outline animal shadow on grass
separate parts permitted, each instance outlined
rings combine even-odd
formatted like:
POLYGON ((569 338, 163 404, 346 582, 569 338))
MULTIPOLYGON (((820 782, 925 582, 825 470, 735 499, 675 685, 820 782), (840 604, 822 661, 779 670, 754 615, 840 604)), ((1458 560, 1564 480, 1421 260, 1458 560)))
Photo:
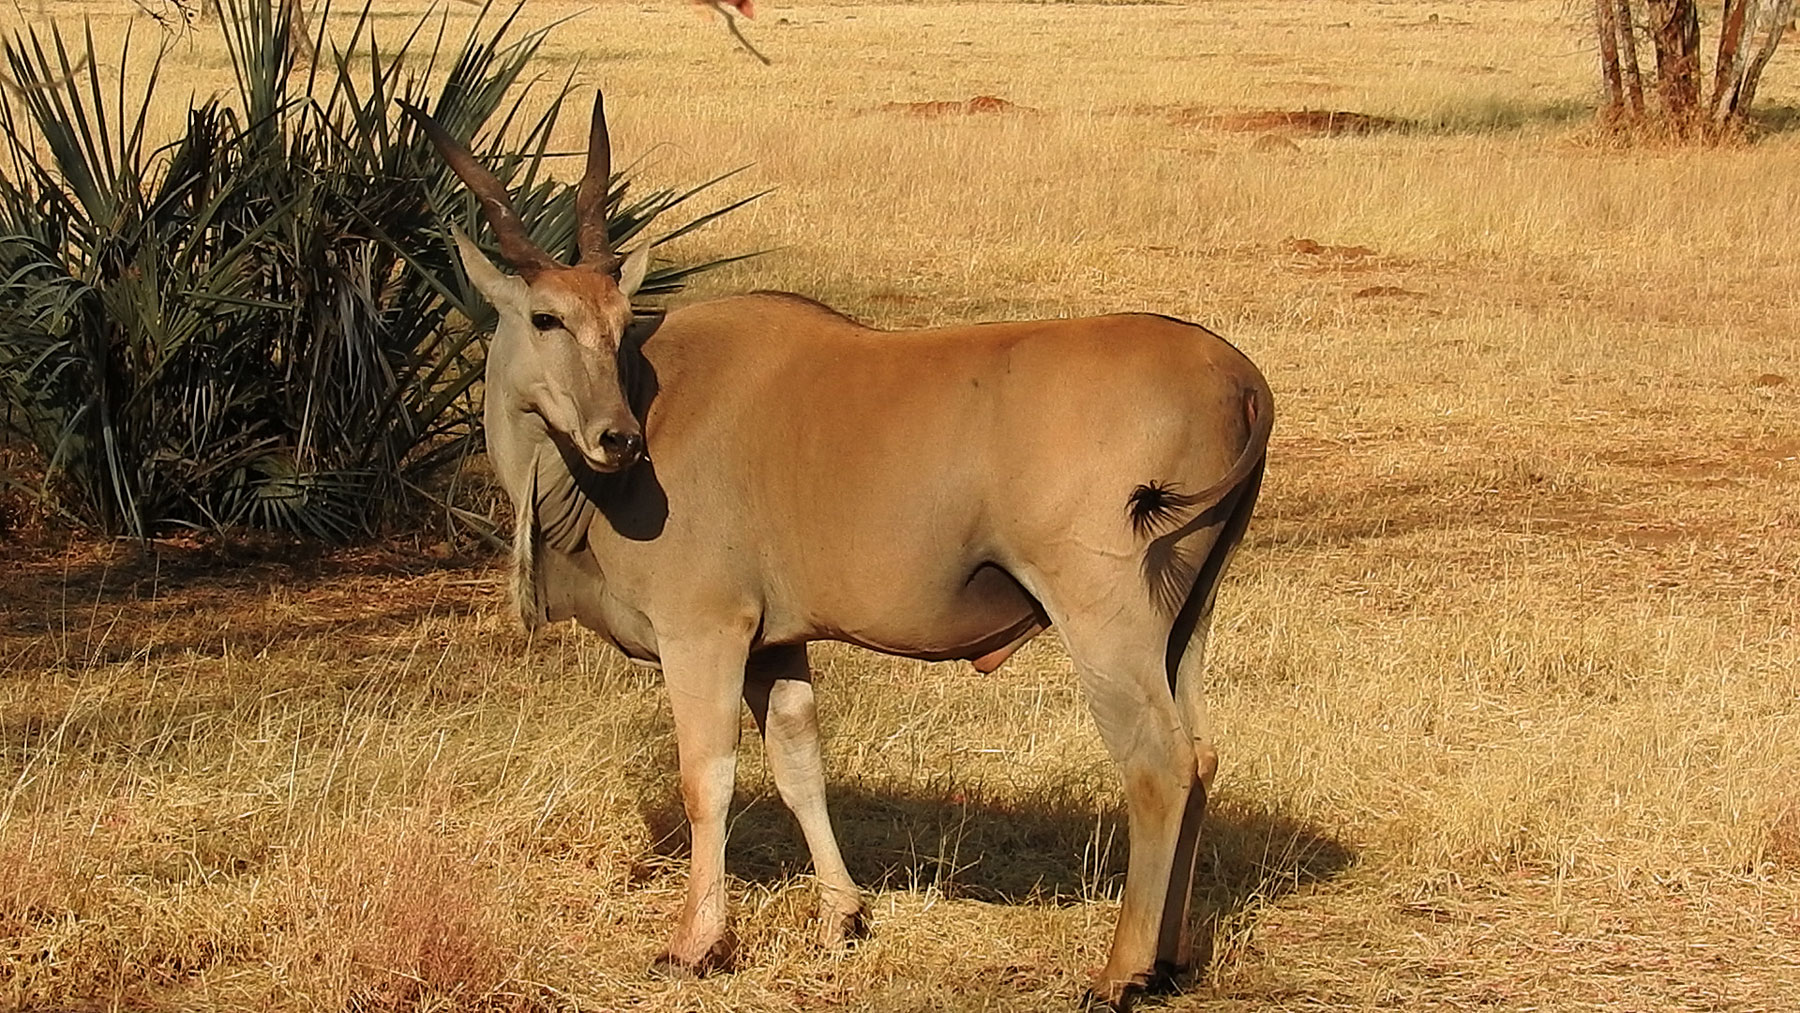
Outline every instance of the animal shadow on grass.
POLYGON ((1754 129, 1764 133, 1789 133, 1800 129, 1800 105, 1785 104, 1763 105, 1752 109, 1748 118, 1754 129))
MULTIPOLYGON (((1036 797, 994 797, 978 788, 831 786, 827 788, 836 835, 852 874, 865 889, 923 891, 999 904, 1076 905, 1119 896, 1129 853, 1123 809, 1093 807, 1091 793, 1048 790, 1036 797)), ((1197 969, 1210 966, 1215 929, 1238 913, 1333 878, 1355 861, 1353 849, 1312 824, 1228 794, 1219 794, 1210 802, 1202 829, 1193 900, 1197 969)), ((772 886, 811 869, 804 841, 786 808, 771 791, 736 800, 727 859, 730 874, 750 883, 772 886)), ((661 795, 643 811, 659 860, 685 864, 688 851, 686 824, 678 798, 661 795)))

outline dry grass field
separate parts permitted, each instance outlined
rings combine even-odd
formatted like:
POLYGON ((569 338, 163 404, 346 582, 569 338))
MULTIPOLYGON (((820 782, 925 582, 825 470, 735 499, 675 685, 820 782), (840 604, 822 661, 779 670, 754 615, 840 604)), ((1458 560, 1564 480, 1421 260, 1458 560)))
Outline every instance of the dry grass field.
MULTIPOLYGON (((1554 0, 1225 0, 1196 4, 770 2, 746 29, 775 64, 757 65, 702 11, 669 1, 588 4, 531 0, 527 22, 563 17, 544 69, 607 87, 617 151, 651 181, 678 182, 750 162, 739 189, 775 192, 688 242, 687 253, 772 252, 708 278, 682 299, 750 288, 792 288, 884 326, 1149 308, 1208 324, 1256 358, 1277 390, 1278 421, 1261 508, 1221 598, 1210 680, 1224 766, 1203 844, 1197 913, 1211 937, 1210 962, 1171 1010, 1785 1011, 1800 1008, 1800 247, 1800 132, 1718 149, 1615 146, 1590 127, 1594 64, 1576 5, 1554 0), (1243 114, 1310 109, 1397 118, 1404 128, 1325 136, 1243 114), (1013 107, 927 117, 904 105, 986 96, 1013 107)), ((507 620, 494 562, 402 547, 306 557, 82 543, 0 552, 0 1009, 1034 1010, 1072 1008, 1109 942, 1125 849, 1117 786, 1053 635, 990 676, 831 648, 817 652, 834 813, 851 867, 873 894, 873 937, 842 954, 812 947, 806 853, 747 736, 730 855, 741 969, 698 981, 646 974, 678 907, 685 859, 669 715, 656 680, 572 628, 525 642, 507 620)), ((171 53, 180 78, 204 94, 229 72, 210 28, 171 53)), ((1777 128, 1800 99, 1792 42, 1763 86, 1777 128)), ((92 13, 103 40, 121 34, 130 5, 48 1, 50 14, 92 13)), ((397 32, 425 6, 383 2, 397 32)))

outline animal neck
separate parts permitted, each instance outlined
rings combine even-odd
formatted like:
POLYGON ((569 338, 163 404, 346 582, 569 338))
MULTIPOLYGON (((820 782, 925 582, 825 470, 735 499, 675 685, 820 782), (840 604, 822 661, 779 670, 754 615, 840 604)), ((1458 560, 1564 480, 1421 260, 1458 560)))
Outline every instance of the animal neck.
POLYGON ((644 346, 658 331, 664 319, 662 312, 637 315, 621 337, 619 355, 619 369, 622 391, 633 414, 641 423, 647 420, 650 407, 660 388, 656 370, 644 353, 644 346))
POLYGON ((530 440, 526 464, 516 481, 502 479, 515 504, 530 495, 539 545, 571 556, 590 549, 597 522, 602 518, 614 533, 630 541, 645 541, 659 536, 667 515, 667 502, 656 476, 654 461, 646 460, 617 473, 601 473, 591 469, 570 441, 547 430, 535 414, 513 411, 505 424, 511 441, 530 440))

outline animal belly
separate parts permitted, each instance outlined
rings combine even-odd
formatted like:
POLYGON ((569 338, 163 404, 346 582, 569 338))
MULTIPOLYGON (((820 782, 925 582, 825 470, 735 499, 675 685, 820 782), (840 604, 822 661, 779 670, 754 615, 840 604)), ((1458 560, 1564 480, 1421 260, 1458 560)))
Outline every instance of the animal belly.
POLYGON ((1023 642, 1050 625, 1041 607, 1018 582, 1000 568, 986 563, 962 578, 931 582, 896 595, 892 587, 883 596, 889 607, 869 610, 866 621, 837 629, 837 638, 886 653, 925 660, 980 659, 982 671, 990 671, 1023 642))

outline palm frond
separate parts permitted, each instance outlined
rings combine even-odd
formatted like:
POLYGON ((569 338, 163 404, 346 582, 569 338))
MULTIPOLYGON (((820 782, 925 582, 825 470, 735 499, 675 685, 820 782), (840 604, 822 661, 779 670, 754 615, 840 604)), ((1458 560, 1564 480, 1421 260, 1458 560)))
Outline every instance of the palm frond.
MULTIPOLYGON (((486 3, 465 36, 449 38, 443 13, 424 15, 389 45, 375 38, 372 0, 364 0, 341 47, 325 31, 330 5, 318 14, 314 57, 296 67, 285 6, 261 0, 219 0, 220 22, 236 85, 235 96, 190 105, 184 133, 158 148, 149 136, 150 109, 163 102, 160 49, 146 78, 128 81, 129 33, 118 58, 96 54, 92 28, 66 34, 59 25, 16 33, 0 45, 7 75, 21 86, 0 96, 0 426, 37 446, 46 466, 39 494, 55 509, 104 531, 144 536, 166 526, 269 527, 334 541, 364 536, 405 520, 411 505, 432 505, 456 525, 470 521, 430 489, 434 478, 482 446, 478 384, 485 366, 485 308, 460 272, 445 222, 476 220, 475 203, 411 120, 397 116, 397 98, 428 107, 508 184, 548 250, 574 244, 574 190, 549 175, 550 142, 574 78, 534 96, 530 67, 553 25, 521 32, 519 8, 486 3)), ((624 178, 612 182, 610 232, 624 242, 732 177, 730 172, 682 190, 660 190, 627 202, 624 178)), ((658 265, 643 291, 666 292, 715 263, 658 265)), ((761 195, 703 210, 657 240, 676 239, 761 195)))

